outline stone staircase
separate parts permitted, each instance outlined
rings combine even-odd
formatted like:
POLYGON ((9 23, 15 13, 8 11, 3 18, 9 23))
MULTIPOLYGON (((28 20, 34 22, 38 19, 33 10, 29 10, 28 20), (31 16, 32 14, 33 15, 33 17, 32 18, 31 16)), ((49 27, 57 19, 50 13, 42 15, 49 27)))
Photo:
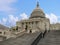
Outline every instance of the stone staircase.
POLYGON ((41 39, 37 45, 60 45, 60 30, 55 30, 51 31, 45 35, 45 37, 41 39))
POLYGON ((24 34, 15 38, 13 38, 0 42, 0 45, 56 45, 60 45, 60 30, 54 30, 52 31, 48 32, 50 33, 46 33, 46 35, 44 37, 44 39, 42 36, 40 40, 40 34, 41 32, 32 33, 28 34, 29 33, 24 33, 24 34), (34 44, 32 44, 32 43, 33 43, 34 44), (35 44, 35 43, 36 43, 37 44, 35 44))
POLYGON ((40 33, 41 32, 38 32, 34 33, 29 33, 31 34, 26 33, 22 35, 15 38, 13 38, 0 42, 0 45, 31 45, 31 44, 37 37, 40 33))

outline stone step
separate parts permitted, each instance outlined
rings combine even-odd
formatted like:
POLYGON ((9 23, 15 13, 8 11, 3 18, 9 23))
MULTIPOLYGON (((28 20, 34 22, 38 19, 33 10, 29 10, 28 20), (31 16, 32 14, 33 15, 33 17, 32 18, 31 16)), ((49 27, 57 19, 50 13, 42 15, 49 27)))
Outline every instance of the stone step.
POLYGON ((41 32, 38 32, 34 33, 29 33, 31 34, 26 33, 22 36, 17 37, 13 39, 5 40, 7 41, 0 42, 0 45, 31 45, 31 44, 36 38, 40 33, 41 32))
POLYGON ((45 37, 41 39, 37 45, 60 45, 60 30, 56 30, 54 31, 50 31, 45 37))

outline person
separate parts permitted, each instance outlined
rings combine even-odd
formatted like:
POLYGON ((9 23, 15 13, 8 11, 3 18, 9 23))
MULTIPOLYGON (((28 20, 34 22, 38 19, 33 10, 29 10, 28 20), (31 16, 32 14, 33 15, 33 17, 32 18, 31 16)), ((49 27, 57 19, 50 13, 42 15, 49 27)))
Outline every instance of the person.
POLYGON ((43 34, 43 39, 47 31, 46 29, 45 32, 43 34))

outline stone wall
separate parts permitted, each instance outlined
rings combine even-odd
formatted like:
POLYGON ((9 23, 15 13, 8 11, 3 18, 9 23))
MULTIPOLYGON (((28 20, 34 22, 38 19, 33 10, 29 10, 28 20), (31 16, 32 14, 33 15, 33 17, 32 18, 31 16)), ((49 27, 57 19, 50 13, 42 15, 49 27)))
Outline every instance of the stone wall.
POLYGON ((55 23, 57 24, 50 24, 50 30, 60 30, 60 23, 55 23))

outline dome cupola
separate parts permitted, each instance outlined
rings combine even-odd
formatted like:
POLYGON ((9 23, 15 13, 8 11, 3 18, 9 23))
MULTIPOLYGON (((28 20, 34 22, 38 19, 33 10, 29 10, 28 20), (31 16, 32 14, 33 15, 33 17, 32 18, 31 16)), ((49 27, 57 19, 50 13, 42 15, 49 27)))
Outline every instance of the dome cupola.
POLYGON ((45 15, 42 9, 40 9, 39 4, 39 3, 38 1, 36 7, 31 14, 30 18, 45 18, 45 15))

